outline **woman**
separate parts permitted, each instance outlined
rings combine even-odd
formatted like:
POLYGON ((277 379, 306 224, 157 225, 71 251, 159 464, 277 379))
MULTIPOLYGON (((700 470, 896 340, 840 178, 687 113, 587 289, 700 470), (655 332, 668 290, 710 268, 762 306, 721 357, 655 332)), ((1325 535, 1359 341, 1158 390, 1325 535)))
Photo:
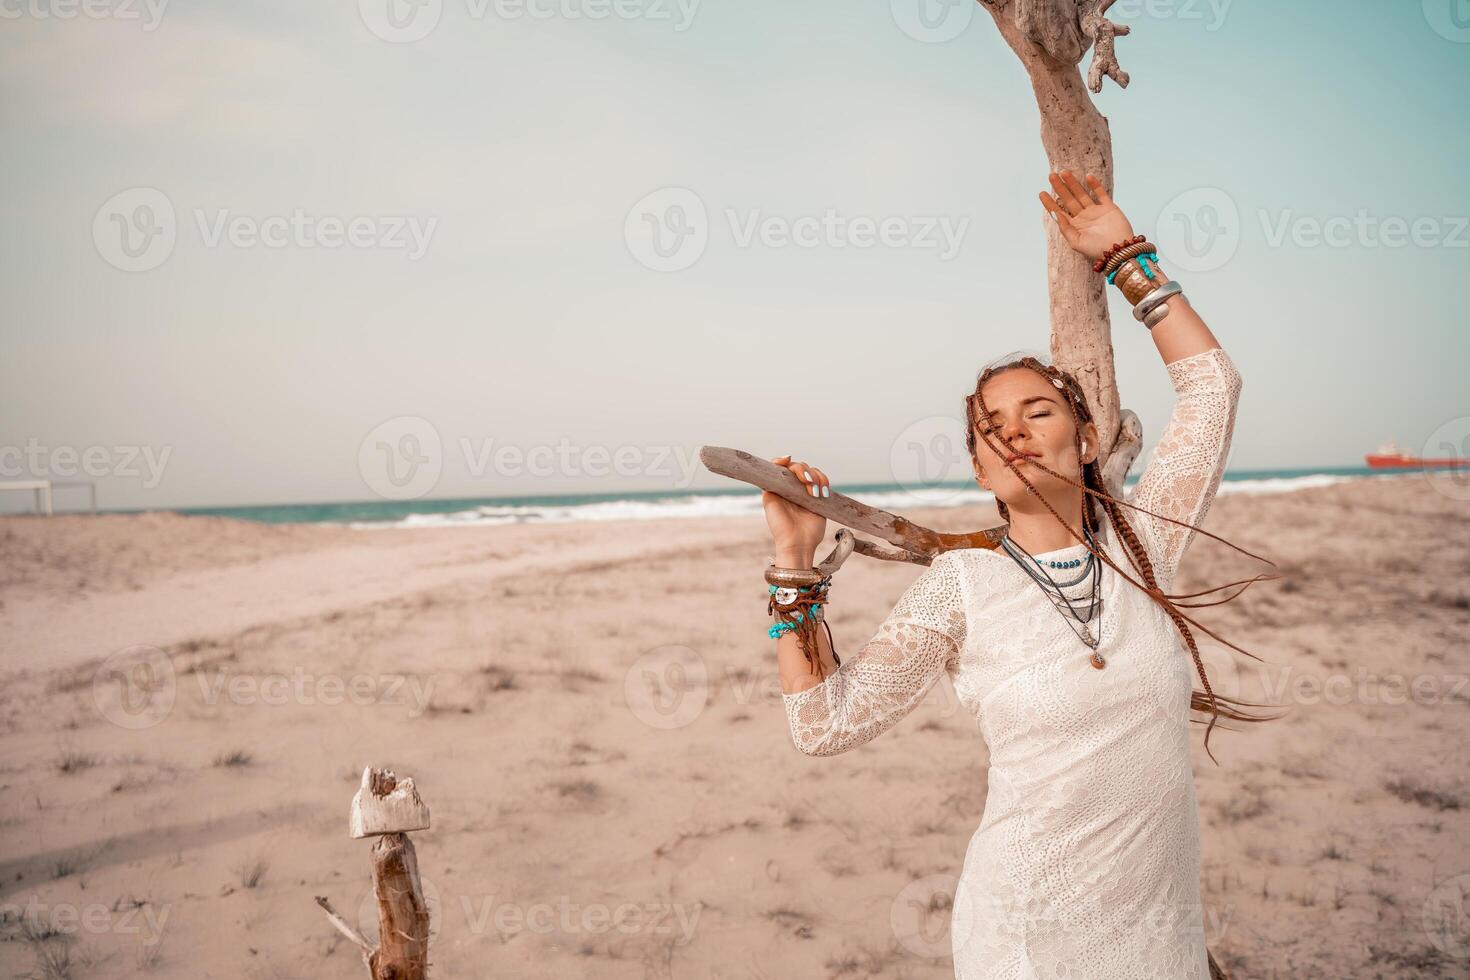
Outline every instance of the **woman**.
MULTIPOLYGON (((971 461, 978 484, 994 493, 1009 530, 1000 548, 944 552, 907 589, 869 644, 838 662, 805 595, 792 606, 789 588, 772 608, 805 611, 804 626, 773 625, 791 737, 802 753, 819 756, 847 751, 891 728, 947 673, 962 703, 974 713, 992 754, 984 819, 970 842, 955 897, 951 935, 956 976, 965 980, 1044 978, 1207 980, 1211 976, 1199 892, 1199 827, 1188 732, 1190 708, 1257 722, 1210 689, 1193 638, 1167 593, 1195 529, 1212 502, 1227 455, 1242 381, 1232 362, 1096 178, 1051 174, 1052 195, 1040 195, 1067 243, 1126 293, 1150 329, 1178 398, 1170 421, 1125 508, 1102 492, 1097 429, 1074 378, 1031 358, 987 368, 967 402, 971 461), (1187 646, 1206 690, 1193 693, 1187 646)), ((766 491, 762 500, 771 532, 782 586, 809 583, 816 548, 825 536, 825 519, 766 491)), ((819 496, 831 491, 825 472, 788 456, 776 458, 819 496)), ((829 581, 812 586, 819 607, 829 581)))

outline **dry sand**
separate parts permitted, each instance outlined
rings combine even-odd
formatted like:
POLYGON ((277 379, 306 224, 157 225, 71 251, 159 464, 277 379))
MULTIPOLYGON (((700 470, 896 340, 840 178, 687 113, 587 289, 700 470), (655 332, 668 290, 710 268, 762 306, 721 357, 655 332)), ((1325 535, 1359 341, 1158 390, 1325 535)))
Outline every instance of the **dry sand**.
MULTIPOLYGON (((364 978, 364 965, 312 902, 320 894, 367 931, 368 843, 347 838, 347 807, 365 762, 414 776, 434 820, 415 840, 435 919, 434 976, 461 977, 951 977, 944 882, 957 871, 985 804, 986 747, 945 682, 895 730, 845 756, 809 759, 793 749, 782 709, 759 572, 769 543, 759 517, 366 532, 159 515, 0 520, 4 770, 0 772, 0 974, 75 977, 364 978), (151 675, 117 667, 152 662, 151 675)), ((1279 562, 1287 576, 1200 618, 1268 663, 1264 665, 1204 644, 1217 688, 1289 704, 1287 719, 1212 737, 1218 768, 1196 747, 1209 944, 1240 978, 1470 977, 1470 773, 1470 648, 1470 506, 1407 476, 1271 495, 1220 497, 1206 527, 1279 562)), ((831 609, 840 654, 865 641, 919 569, 854 558, 840 574, 831 609)), ((1179 591, 1235 579, 1256 569, 1214 541, 1196 538, 1179 591)), ((968 530, 994 521, 979 508, 912 512, 933 527, 968 530)))

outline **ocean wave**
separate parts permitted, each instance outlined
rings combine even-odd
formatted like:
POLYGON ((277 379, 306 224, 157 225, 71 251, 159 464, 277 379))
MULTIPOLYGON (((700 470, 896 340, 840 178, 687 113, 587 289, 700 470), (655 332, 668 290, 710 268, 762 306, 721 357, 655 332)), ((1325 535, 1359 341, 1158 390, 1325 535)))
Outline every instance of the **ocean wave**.
MULTIPOLYGON (((689 494, 647 499, 632 499, 559 504, 479 505, 456 511, 440 513, 409 513, 397 519, 347 522, 346 527, 366 530, 503 525, 507 524, 593 522, 759 515, 762 510, 759 494, 689 494)), ((926 488, 909 490, 899 487, 854 490, 854 494, 871 506, 898 513, 909 509, 989 504, 995 499, 991 493, 971 486, 926 488)), ((1367 478, 1363 475, 1309 474, 1278 477, 1248 477, 1223 480, 1218 494, 1279 494, 1367 478)))

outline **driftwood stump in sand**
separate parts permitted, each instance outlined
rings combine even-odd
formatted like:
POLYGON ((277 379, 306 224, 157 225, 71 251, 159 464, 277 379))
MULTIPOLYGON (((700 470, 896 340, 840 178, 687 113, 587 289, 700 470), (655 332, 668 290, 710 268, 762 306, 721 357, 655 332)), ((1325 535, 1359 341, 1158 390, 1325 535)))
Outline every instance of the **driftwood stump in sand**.
POLYGON ((406 832, 429 827, 429 811, 417 793, 411 778, 398 779, 390 770, 364 769, 361 786, 353 800, 350 819, 350 835, 355 839, 378 836, 373 848, 372 878, 379 911, 379 943, 375 947, 337 913, 325 897, 316 897, 332 925, 361 949, 372 980, 426 980, 428 973, 429 914, 422 890, 414 847, 406 832))

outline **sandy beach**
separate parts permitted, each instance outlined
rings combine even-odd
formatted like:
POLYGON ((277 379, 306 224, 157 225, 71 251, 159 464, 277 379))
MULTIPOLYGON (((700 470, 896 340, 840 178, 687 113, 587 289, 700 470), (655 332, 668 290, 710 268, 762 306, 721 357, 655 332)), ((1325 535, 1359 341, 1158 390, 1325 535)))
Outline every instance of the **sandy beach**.
MULTIPOLYGON (((312 901, 321 895, 367 933, 377 931, 368 879, 370 843, 348 838, 347 809, 365 763, 413 776, 434 820, 415 840, 434 921, 435 977, 760 978, 950 976, 947 894, 986 803, 986 746, 945 681, 897 728, 850 754, 815 759, 796 752, 786 727, 764 606, 765 524, 748 517, 365 531, 318 525, 275 526, 163 513, 0 520, 3 708, 0 712, 0 970, 6 977, 363 978, 364 965, 312 901)), ((1217 500, 1205 527, 1279 563, 1285 580, 1258 584, 1231 605, 1199 611, 1203 623, 1265 660, 1259 664, 1199 635, 1217 690, 1285 705, 1285 719, 1212 736, 1213 765, 1195 734, 1208 944, 1239 979, 1470 977, 1470 532, 1470 505, 1411 476, 1217 500)), ((858 649, 920 569, 856 558, 837 575, 830 611, 839 655, 858 649)), ((1195 538, 1177 588, 1192 592, 1262 570, 1217 542, 1195 538)), ((995 524, 988 507, 918 510, 904 515, 945 531, 995 524)))

